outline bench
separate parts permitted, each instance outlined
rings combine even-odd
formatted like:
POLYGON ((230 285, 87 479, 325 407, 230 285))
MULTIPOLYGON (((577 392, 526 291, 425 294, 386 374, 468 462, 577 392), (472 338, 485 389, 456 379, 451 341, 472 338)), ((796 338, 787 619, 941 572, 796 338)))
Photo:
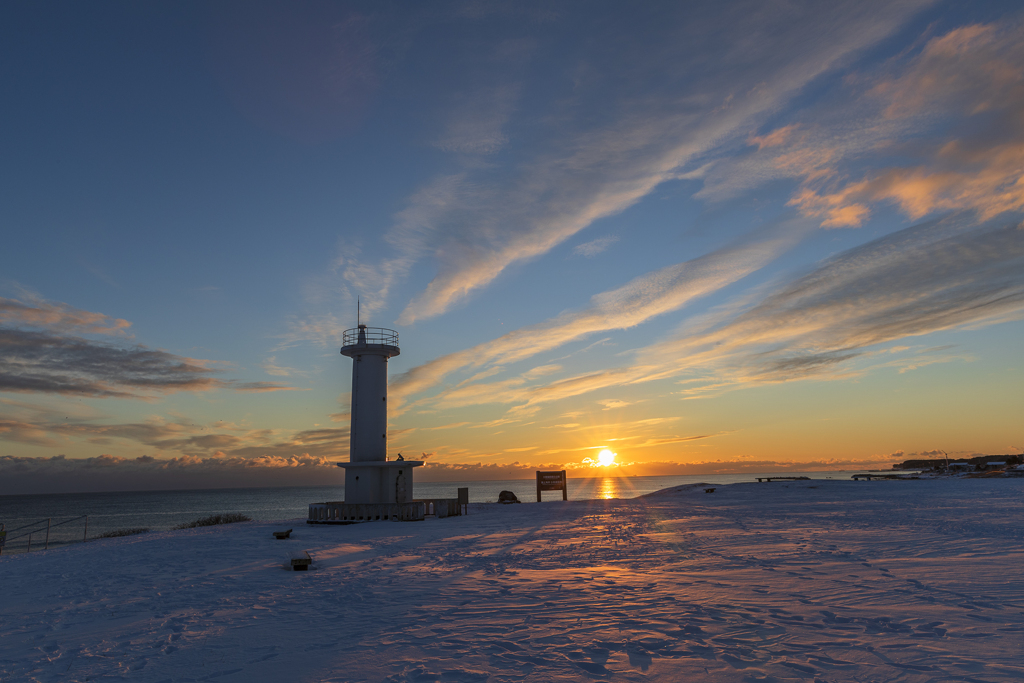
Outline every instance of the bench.
POLYGON ((713 493, 715 492, 715 488, 705 488, 704 491, 706 493, 713 493))
POLYGON ((800 476, 790 477, 780 476, 778 477, 758 477, 756 478, 759 484, 763 481, 767 482, 778 481, 797 481, 810 480, 810 478, 806 476, 800 476))
POLYGON ((295 571, 307 571, 312 562, 312 560, 308 552, 299 550, 291 552, 289 556, 291 568, 295 571))
POLYGON ((292 531, 292 528, 284 531, 278 531, 272 532, 274 537, 279 540, 285 539, 289 538, 292 531))

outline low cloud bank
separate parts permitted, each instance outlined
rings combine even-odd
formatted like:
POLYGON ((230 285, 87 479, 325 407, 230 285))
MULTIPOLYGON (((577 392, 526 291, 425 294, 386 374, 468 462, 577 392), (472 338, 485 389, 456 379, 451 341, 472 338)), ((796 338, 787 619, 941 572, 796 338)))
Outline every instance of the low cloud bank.
POLYGON ((608 467, 594 466, 586 462, 536 464, 515 462, 510 464, 490 463, 431 463, 416 472, 416 480, 426 482, 507 480, 512 479, 533 479, 537 470, 567 470, 567 476, 574 478, 640 476, 669 476, 780 472, 800 472, 845 470, 874 468, 889 469, 897 459, 886 456, 878 458, 858 459, 819 459, 810 461, 754 460, 720 460, 683 463, 666 461, 637 462, 608 467))
POLYGON ((324 457, 303 454, 287 457, 266 455, 252 458, 217 456, 204 458, 191 456, 163 459, 146 456, 127 458, 105 455, 87 458, 70 458, 60 455, 48 458, 34 457, 0 456, 0 495, 87 492, 228 488, 288 486, 336 485, 343 482, 343 475, 333 462, 324 457))
MULTIPOLYGON (((89 458, 0 456, 0 495, 125 491, 297 486, 343 485, 344 477, 335 460, 326 457, 302 454, 289 456, 268 455, 247 458, 218 455, 211 457, 185 456, 165 459, 148 456, 128 458, 105 455, 89 458)), ((864 460, 819 459, 811 461, 747 460, 722 460, 685 463, 671 462, 636 462, 613 467, 594 467, 586 463, 429 463, 415 472, 419 482, 482 481, 533 479, 537 470, 566 470, 574 478, 637 476, 696 475, 777 472, 815 471, 869 468, 889 468, 898 458, 883 456, 864 460)))

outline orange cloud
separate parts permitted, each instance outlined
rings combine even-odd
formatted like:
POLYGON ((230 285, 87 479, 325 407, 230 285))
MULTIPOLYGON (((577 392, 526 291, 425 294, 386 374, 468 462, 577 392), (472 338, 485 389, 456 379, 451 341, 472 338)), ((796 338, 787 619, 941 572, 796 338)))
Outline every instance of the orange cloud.
POLYGON ((800 127, 797 123, 789 126, 782 127, 762 136, 751 136, 748 140, 748 144, 757 146, 759 150, 766 148, 775 147, 783 144, 788 141, 794 131, 800 127))
MULTIPOLYGON (((763 177, 766 161, 775 175, 800 179, 801 186, 788 203, 826 228, 859 227, 871 216, 871 204, 889 202, 915 221, 938 211, 973 210, 981 220, 1024 209, 1024 96, 1024 28, 972 24, 928 41, 919 55, 890 68, 895 74, 868 80, 871 84, 855 104, 856 114, 832 113, 839 120, 816 126, 793 124, 747 140, 759 150, 746 165, 763 177), (849 171, 842 167, 890 151, 916 158, 916 162, 867 171, 859 180, 846 181, 849 171)), ((723 187, 736 180, 719 180, 723 187)), ((708 188, 707 195, 722 189, 708 188)))
POLYGON ((132 324, 124 319, 115 319, 105 314, 81 310, 59 302, 48 302, 34 295, 27 295, 27 303, 14 299, 0 298, 0 324, 11 324, 30 327, 40 327, 56 331, 86 334, 123 335, 132 324))
POLYGON ((853 192, 849 190, 844 192, 828 195, 821 195, 809 188, 803 187, 787 204, 799 207, 803 214, 811 217, 822 218, 821 226, 827 228, 850 227, 859 227, 870 214, 870 210, 862 204, 848 201, 853 192))
POLYGON ((1023 82, 1021 68, 1022 53, 1020 29, 1003 29, 993 24, 961 27, 929 41, 907 71, 899 77, 884 80, 877 84, 872 93, 890 101, 884 113, 888 118, 899 118, 918 114, 932 107, 947 108, 951 106, 972 115, 992 109, 1006 107, 1008 99, 1018 99, 1023 82))

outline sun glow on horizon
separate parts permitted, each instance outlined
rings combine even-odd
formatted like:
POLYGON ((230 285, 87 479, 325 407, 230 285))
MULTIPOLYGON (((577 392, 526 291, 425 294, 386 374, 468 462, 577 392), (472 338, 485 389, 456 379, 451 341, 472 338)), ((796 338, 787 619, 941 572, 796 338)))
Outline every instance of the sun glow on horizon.
POLYGON ((603 450, 598 453, 598 465, 606 467, 611 466, 615 464, 616 453, 606 449, 603 450))

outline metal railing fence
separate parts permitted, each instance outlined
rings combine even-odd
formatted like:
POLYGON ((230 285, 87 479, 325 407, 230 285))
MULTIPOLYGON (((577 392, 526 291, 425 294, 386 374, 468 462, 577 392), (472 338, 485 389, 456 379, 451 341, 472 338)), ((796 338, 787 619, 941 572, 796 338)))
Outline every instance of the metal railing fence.
POLYGON ((84 526, 82 541, 87 540, 88 528, 88 515, 83 515, 53 524, 53 518, 48 518, 29 523, 6 531, 0 524, 0 555, 4 552, 5 548, 9 548, 10 541, 27 537, 28 541, 25 552, 31 552, 33 535, 45 532, 44 550, 48 550, 51 529, 84 519, 84 526), (16 535, 10 535, 19 531, 23 532, 16 535))
POLYGON ((385 328, 367 327, 353 328, 344 331, 343 336, 343 346, 351 346, 362 344, 398 346, 398 335, 397 331, 385 328))

